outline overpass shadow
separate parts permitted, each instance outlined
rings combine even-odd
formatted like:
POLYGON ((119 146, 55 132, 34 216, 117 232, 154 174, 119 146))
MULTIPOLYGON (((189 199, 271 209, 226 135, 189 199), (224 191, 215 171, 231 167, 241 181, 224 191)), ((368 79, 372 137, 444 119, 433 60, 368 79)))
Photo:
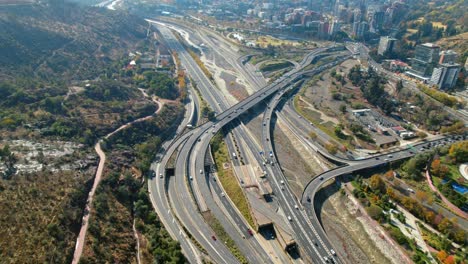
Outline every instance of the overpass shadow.
POLYGON ((340 191, 340 183, 344 181, 346 184, 350 177, 337 177, 336 180, 323 187, 319 190, 315 196, 314 203, 315 207, 315 212, 318 218, 321 225, 323 226, 322 220, 322 215, 324 208, 325 204, 330 196, 340 191))

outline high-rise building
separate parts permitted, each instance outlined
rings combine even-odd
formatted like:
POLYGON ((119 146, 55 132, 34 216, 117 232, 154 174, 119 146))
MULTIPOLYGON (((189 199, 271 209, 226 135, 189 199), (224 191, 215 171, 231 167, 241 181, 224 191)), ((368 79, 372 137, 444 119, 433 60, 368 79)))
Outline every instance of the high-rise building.
POLYGON ((439 64, 450 63, 456 63, 456 62, 458 55, 455 51, 451 50, 446 50, 448 51, 443 51, 439 53, 439 58, 440 56, 439 63, 439 64))
POLYGON ((319 26, 318 31, 318 37, 320 38, 324 38, 326 37, 329 30, 329 22, 327 21, 322 21, 319 26))
POLYGON ((331 26, 330 25, 329 35, 335 35, 339 30, 340 32, 341 26, 341 25, 339 21, 337 20, 333 20, 331 26))
POLYGON ((384 22, 385 13, 381 11, 377 11, 373 13, 371 20, 371 27, 375 33, 380 30, 381 30, 384 22))
POLYGON ((361 22, 354 22, 353 25, 353 34, 355 38, 360 39, 364 37, 365 35, 369 30, 369 26, 367 22, 363 21, 361 22))
POLYGON ((397 40, 388 36, 383 36, 379 38, 381 39, 380 40, 378 48, 378 54, 380 55, 384 55, 384 53, 388 52, 392 52, 394 48, 396 41, 397 40))
POLYGON ((460 69, 460 65, 454 63, 450 64, 448 63, 444 63, 439 65, 439 67, 435 68, 432 74, 430 82, 431 84, 436 85, 441 89, 449 89, 454 87, 456 83, 460 69))
POLYGON ((359 9, 354 9, 353 12, 353 22, 360 22, 362 18, 361 10, 359 9))
POLYGON ((438 62, 439 56, 440 47, 434 44, 430 43, 424 43, 426 44, 421 44, 416 47, 414 55, 414 58, 411 59, 411 68, 412 66, 411 72, 421 77, 427 77, 431 75, 434 65, 438 62))

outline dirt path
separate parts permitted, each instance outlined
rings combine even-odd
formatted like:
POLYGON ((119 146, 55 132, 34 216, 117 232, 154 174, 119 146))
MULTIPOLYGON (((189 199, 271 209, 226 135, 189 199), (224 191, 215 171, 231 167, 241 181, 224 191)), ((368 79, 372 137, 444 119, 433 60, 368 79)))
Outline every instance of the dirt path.
MULTIPOLYGON (((91 207, 95 192, 101 180, 105 162, 106 156, 100 145, 101 139, 95 144, 95 150, 99 157, 99 162, 94 181, 92 188, 88 196, 87 202, 84 211, 84 215, 82 220, 82 224, 77 240, 73 259, 71 264, 78 264, 82 254, 83 250, 90 217, 91 207)), ((105 136, 106 139, 110 137, 119 131, 120 131, 135 123, 144 121, 149 119, 153 117, 153 115, 159 113, 163 107, 164 104, 158 101, 153 98, 153 102, 157 103, 158 107, 154 114, 144 117, 140 118, 128 123, 123 125, 117 129, 105 136)))
POLYGON ((322 121, 322 123, 329 122, 331 122, 335 124, 339 124, 340 122, 337 118, 331 117, 327 115, 320 110, 316 108, 315 107, 314 105, 310 103, 301 96, 299 96, 299 100, 306 104, 308 108, 319 113, 320 115, 320 117, 319 117, 322 121))
POLYGON ((133 225, 132 227, 133 231, 137 244, 137 263, 140 264, 141 264, 140 253, 140 241, 138 233, 135 226, 135 217, 133 221, 133 225))
POLYGON ((95 150, 98 155, 100 160, 96 173, 95 179, 91 190, 89 194, 84 212, 84 215, 82 221, 82 226, 76 242, 75 250, 73 259, 72 264, 77 264, 80 260, 84 245, 85 238, 88 227, 92 201, 93 201, 94 195, 98 185, 101 179, 105 161, 106 157, 100 146, 100 141, 95 146, 95 150))
POLYGON ((457 214, 457 215, 466 219, 468 219, 468 214, 463 211, 459 208, 453 204, 441 193, 439 191, 433 184, 431 177, 428 170, 426 172, 426 177, 429 185, 431 189, 439 195, 444 203, 448 206, 451 211, 457 214))

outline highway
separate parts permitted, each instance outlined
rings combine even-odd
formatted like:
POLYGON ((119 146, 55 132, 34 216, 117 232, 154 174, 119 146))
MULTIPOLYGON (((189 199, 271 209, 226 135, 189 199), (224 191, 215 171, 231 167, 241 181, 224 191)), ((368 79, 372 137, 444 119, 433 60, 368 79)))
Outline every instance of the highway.
MULTIPOLYGON (((179 168, 186 168, 185 164, 179 163, 176 166, 176 178, 188 178, 187 171, 190 176, 190 184, 194 194, 195 199, 201 212, 209 210, 216 217, 223 227, 232 237, 241 251, 245 254, 246 258, 252 262, 268 262, 269 258, 259 245, 255 239, 244 239, 248 233, 246 229, 250 229, 242 220, 235 208, 232 204, 225 202, 222 204, 227 210, 230 219, 222 212, 218 205, 214 200, 213 196, 209 194, 210 190, 208 183, 205 179, 204 161, 206 149, 211 137, 214 133, 212 132, 207 140, 202 140, 206 137, 192 137, 192 144, 186 144, 180 153, 184 154, 176 160, 187 160, 187 165, 196 160, 194 169, 188 170, 182 170, 179 168), (200 147, 196 145, 197 151, 192 152, 192 147, 199 139, 201 139, 199 144, 204 151, 198 151, 200 147)), ((177 51, 182 61, 192 77, 197 83, 197 85, 206 101, 217 111, 222 111, 220 108, 226 104, 220 96, 216 94, 216 90, 199 69, 193 60, 187 53, 183 47, 177 42, 170 31, 163 27, 159 28, 171 48, 177 51)), ((178 185, 177 188, 168 192, 183 192, 182 185, 178 185)), ((219 186, 217 186, 215 182, 211 182, 211 185, 220 190, 219 186)), ((226 201, 224 198, 220 201, 226 201)), ((197 212, 196 209, 191 212, 197 212)), ((202 131, 200 135, 204 135, 202 131)))
MULTIPOLYGON (((234 263, 238 262, 222 242, 211 238, 213 232, 199 213, 209 209, 230 235, 249 262, 256 263, 270 262, 268 256, 254 238, 248 237, 248 226, 232 203, 222 195, 222 189, 211 172, 205 171, 205 158, 211 138, 224 127, 230 124, 246 111, 255 106, 279 91, 270 103, 272 107, 264 115, 265 128, 262 133, 262 145, 267 157, 259 157, 258 146, 248 135, 241 124, 233 130, 233 137, 239 142, 243 139, 258 161, 265 159, 271 161, 265 167, 275 193, 279 198, 280 204, 295 232, 295 236, 303 250, 313 263, 325 263, 327 258, 333 258, 336 263, 341 261, 331 253, 332 247, 326 236, 314 211, 313 199, 316 192, 326 180, 361 169, 374 167, 388 162, 373 158, 357 161, 348 161, 349 165, 326 172, 309 183, 302 198, 304 209, 290 191, 273 152, 270 158, 269 152, 273 150, 270 127, 272 113, 284 92, 291 84, 301 79, 304 74, 315 74, 327 67, 321 66, 314 70, 302 71, 298 68, 292 70, 271 84, 267 85, 233 106, 228 106, 226 101, 201 71, 193 60, 168 29, 163 26, 157 26, 170 48, 178 53, 183 64, 196 83, 203 97, 217 113, 215 121, 205 123, 175 139, 163 159, 168 159, 178 148, 174 179, 164 176, 161 182, 167 181, 168 189, 164 189, 164 184, 158 184, 158 192, 169 193, 170 203, 165 203, 159 207, 168 209, 171 203, 179 221, 217 263, 234 263), (308 217, 307 212, 313 217, 311 222, 308 217)), ((180 229, 178 239, 186 240, 182 245, 185 253, 199 254, 188 241, 178 225, 171 226, 172 233, 180 229)), ((395 152, 392 159, 403 159, 414 154, 404 150, 395 152)), ((155 169, 160 173, 166 166, 167 160, 155 169)), ((191 262, 199 262, 198 257, 188 255, 191 262)), ((229 149, 233 149, 232 143, 227 139, 229 149)), ((170 219, 170 209, 164 218, 170 219)), ((308 56, 304 63, 313 56, 308 56)), ((334 65, 340 61, 338 58, 334 65)))
POLYGON ((410 149, 401 150, 385 154, 358 161, 351 165, 341 166, 323 173, 319 175, 309 182, 304 191, 300 202, 307 208, 307 212, 310 216, 312 220, 311 222, 320 237, 327 241, 326 234, 321 225, 316 213, 314 201, 316 193, 320 190, 323 184, 329 180, 343 175, 347 175, 361 170, 368 169, 384 165, 396 161, 409 158, 415 155, 419 152, 423 152, 430 149, 429 144, 432 142, 442 142, 443 139, 437 139, 435 140, 416 144, 410 149))
POLYGON ((329 243, 325 244, 327 241, 317 234, 314 226, 309 223, 308 218, 299 202, 290 190, 287 179, 283 173, 275 153, 272 141, 272 134, 271 129, 273 112, 276 108, 286 90, 276 94, 271 100, 263 115, 262 128, 262 144, 264 151, 265 168, 269 176, 268 178, 272 180, 272 186, 286 215, 293 228, 296 239, 302 250, 310 257, 313 263, 323 262, 331 255, 329 250, 331 247, 329 243))
MULTIPOLYGON (((201 75, 203 73, 197 73, 197 66, 187 56, 186 52, 180 44, 176 41, 171 32, 164 27, 158 26, 161 32, 172 49, 177 51, 184 65, 191 74, 192 78, 196 79, 199 88, 206 101, 220 113, 216 118, 219 121, 215 124, 210 122, 192 131, 196 140, 192 140, 195 144, 199 138, 201 142, 208 146, 210 138, 224 126, 236 118, 243 112, 256 105, 264 99, 277 91, 286 87, 290 82, 294 82, 302 77, 303 72, 297 73, 299 69, 293 70, 273 83, 262 88, 251 96, 227 110, 221 113, 221 106, 226 106, 225 100, 218 95, 209 81, 201 75), (205 91, 206 88, 212 88, 211 91, 205 91), (205 132, 208 136, 201 138, 205 132)), ((186 163, 178 163, 180 159, 185 161, 188 159, 188 154, 192 149, 191 144, 187 143, 182 150, 184 157, 179 157, 176 167, 176 178, 184 178, 183 172, 179 174, 180 168, 186 168, 186 163)), ((304 219, 303 222, 297 221, 298 224, 294 223, 299 231, 297 235, 301 239, 308 242, 302 244, 312 243, 313 242, 310 238, 305 236, 304 226, 308 223, 304 219)), ((204 174, 204 159, 205 155, 198 155, 202 157, 196 163, 195 176, 199 170, 204 174)), ((308 255, 315 256, 315 261, 321 259, 320 253, 313 247, 309 249, 308 255)), ((193 181, 192 189, 204 188, 203 177, 201 181, 193 181)), ((215 213, 219 217, 224 227, 229 229, 228 223, 224 222, 222 215, 215 213)), ((177 192, 182 190, 183 186, 179 184, 179 187, 169 191, 177 192)), ((256 253, 245 254, 248 259, 256 257, 256 253)), ((292 209, 291 205, 284 201, 282 206, 286 208, 292 209)), ((305 58, 304 63, 312 60, 312 55, 305 58)), ((227 208, 232 208, 231 204, 222 204, 227 208)), ((206 149, 203 145, 202 149, 202 153, 206 153, 206 149)), ((253 143, 250 141, 249 147, 253 148, 253 143)), ((288 200, 284 195, 282 201, 288 200)), ((211 200, 209 205, 213 206, 214 204, 211 200)), ((243 252, 248 251, 248 248, 244 248, 243 252)), ((179 211, 179 217, 184 213, 179 211)), ((200 192, 194 191, 195 196, 200 192)), ((312 73, 315 71, 307 71, 307 73, 312 73)), ((173 199, 176 204, 177 199, 173 199)), ((212 210, 217 208, 209 208, 212 210)), ((236 221, 238 223, 243 221, 236 221)), ((195 200, 201 200, 197 198, 195 200)))

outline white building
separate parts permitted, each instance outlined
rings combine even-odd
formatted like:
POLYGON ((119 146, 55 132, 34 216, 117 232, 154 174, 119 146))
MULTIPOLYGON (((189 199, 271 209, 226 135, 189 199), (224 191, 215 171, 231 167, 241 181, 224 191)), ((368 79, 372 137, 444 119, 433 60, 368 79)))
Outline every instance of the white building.
POLYGON ((396 39, 392 38, 388 36, 382 36, 380 39, 380 40, 378 48, 378 54, 380 55, 384 55, 384 53, 388 52, 392 52, 396 42, 396 39))
POLYGON ((460 69, 460 65, 458 64, 449 64, 443 63, 445 64, 440 64, 439 67, 435 68, 431 77, 430 83, 439 87, 439 89, 449 89, 454 87, 456 83, 460 69))

